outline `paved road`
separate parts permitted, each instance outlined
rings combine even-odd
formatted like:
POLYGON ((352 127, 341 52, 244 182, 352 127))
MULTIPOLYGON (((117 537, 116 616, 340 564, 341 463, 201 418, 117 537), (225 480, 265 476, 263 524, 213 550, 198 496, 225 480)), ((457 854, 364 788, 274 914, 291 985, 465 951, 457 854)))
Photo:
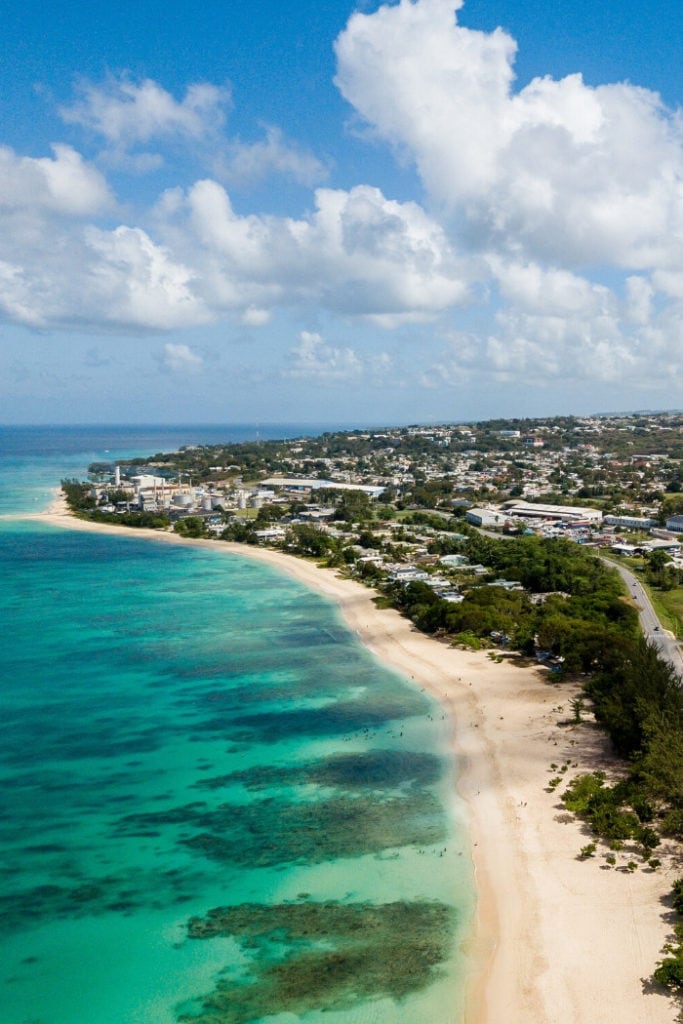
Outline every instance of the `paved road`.
MULTIPOLYGON (((644 588, 636 576, 630 571, 615 561, 601 556, 604 562, 617 570, 625 582, 632 597, 637 604, 641 627, 646 638, 655 644, 661 657, 669 662, 679 676, 683 677, 683 652, 679 643, 671 632, 663 629, 652 604, 644 588)), ((509 536, 498 534, 478 528, 481 534, 497 539, 513 539, 509 536)))
POLYGON ((621 565, 609 559, 603 559, 610 565, 617 569, 628 588, 639 609, 639 618, 644 635, 657 646, 660 655, 664 660, 668 660, 680 677, 683 673, 683 654, 680 646, 673 634, 663 629, 650 600, 645 590, 638 579, 632 572, 621 565))

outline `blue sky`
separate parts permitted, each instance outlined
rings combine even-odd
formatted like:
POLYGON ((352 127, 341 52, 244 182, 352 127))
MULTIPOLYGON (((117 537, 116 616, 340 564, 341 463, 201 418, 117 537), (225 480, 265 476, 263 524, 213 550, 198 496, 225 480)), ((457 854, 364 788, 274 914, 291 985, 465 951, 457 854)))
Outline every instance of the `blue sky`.
POLYGON ((542 3, 538 0, 416 0, 281 4, 211 0, 202 4, 123 0, 115 6, 7 2, 3 8, 0 113, 0 422, 269 422, 392 423, 680 406, 683 345, 683 78, 683 12, 674 0, 542 3))

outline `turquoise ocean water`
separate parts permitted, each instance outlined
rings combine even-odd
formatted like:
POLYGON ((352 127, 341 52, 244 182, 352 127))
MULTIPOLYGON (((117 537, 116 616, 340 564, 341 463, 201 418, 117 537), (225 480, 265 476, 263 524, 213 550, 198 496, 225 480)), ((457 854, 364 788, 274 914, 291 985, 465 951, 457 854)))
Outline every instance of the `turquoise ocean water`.
POLYGON ((81 475, 90 460, 173 449, 180 444, 251 436, 247 429, 106 430, 1 428, 0 441, 0 621, 3 625, 0 785, 0 1019, 3 1024, 242 1024, 257 1021, 351 1024, 453 1024, 460 1019, 463 965, 457 951, 472 912, 473 894, 466 840, 458 824, 441 710, 427 696, 373 660, 342 624, 335 608, 297 583, 260 565, 215 551, 165 546, 128 535, 110 537, 66 531, 6 516, 43 507, 61 477, 81 475))

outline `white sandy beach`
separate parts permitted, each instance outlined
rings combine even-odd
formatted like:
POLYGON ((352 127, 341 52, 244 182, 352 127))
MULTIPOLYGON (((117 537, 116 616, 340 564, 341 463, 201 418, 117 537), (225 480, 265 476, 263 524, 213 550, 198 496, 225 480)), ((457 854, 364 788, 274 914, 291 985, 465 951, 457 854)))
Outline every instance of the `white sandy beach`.
POLYGON ((159 543, 189 544, 269 563, 336 602, 347 624, 377 657, 432 693, 448 711, 452 727, 452 749, 458 768, 458 790, 467 810, 478 893, 475 930, 467 951, 472 966, 466 1017, 468 1024, 672 1024, 677 1018, 676 1002, 642 984, 651 974, 671 930, 660 898, 669 891, 676 871, 665 866, 656 873, 639 869, 632 874, 606 867, 603 855, 584 862, 577 860, 579 849, 589 841, 579 822, 557 820, 563 811, 557 793, 546 792, 551 763, 573 763, 566 777, 610 763, 604 740, 590 725, 570 726, 558 724, 569 715, 569 701, 576 691, 569 684, 553 685, 543 670, 511 660, 498 664, 484 654, 457 650, 417 632, 394 610, 377 610, 371 590, 303 560, 274 551, 212 541, 188 541, 171 534, 86 523, 68 516, 63 500, 57 497, 46 513, 31 518, 67 528, 149 538, 159 543))

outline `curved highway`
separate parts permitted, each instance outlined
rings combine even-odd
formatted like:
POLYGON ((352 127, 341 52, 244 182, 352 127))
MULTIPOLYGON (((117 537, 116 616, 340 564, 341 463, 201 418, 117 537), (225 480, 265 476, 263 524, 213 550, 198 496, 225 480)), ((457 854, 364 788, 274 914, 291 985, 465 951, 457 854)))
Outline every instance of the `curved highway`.
POLYGON ((617 570, 627 585, 630 595, 637 604, 640 623, 646 638, 655 644, 661 657, 669 662, 679 676, 683 676, 683 656, 679 643, 671 632, 663 629, 648 595, 644 588, 634 573, 615 561, 603 557, 603 560, 617 570))
MULTIPOLYGON (((619 563, 601 555, 603 561, 618 571, 625 583, 631 596, 638 608, 639 620, 645 637, 657 647, 660 657, 669 662, 683 682, 683 653, 679 643, 670 631, 664 630, 647 593, 635 574, 619 563)), ((496 539, 509 539, 504 535, 478 528, 479 533, 496 539)))

